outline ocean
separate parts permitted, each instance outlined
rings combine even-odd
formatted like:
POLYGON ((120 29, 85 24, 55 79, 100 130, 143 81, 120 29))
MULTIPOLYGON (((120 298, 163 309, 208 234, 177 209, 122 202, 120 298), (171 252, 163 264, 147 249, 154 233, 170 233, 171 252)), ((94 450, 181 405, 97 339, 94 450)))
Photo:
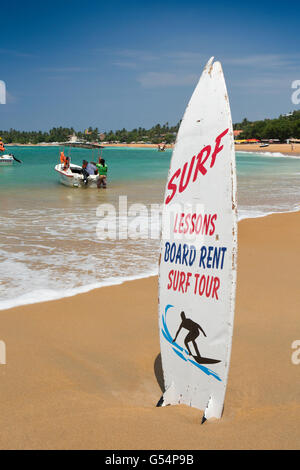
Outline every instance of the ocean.
MULTIPOLYGON (((74 295, 100 286, 116 284, 128 280, 157 274, 160 226, 159 207, 163 200, 164 190, 172 151, 159 152, 155 149, 104 148, 103 155, 109 167, 108 188, 104 190, 65 187, 59 183, 54 167, 58 163, 59 147, 19 147, 9 147, 9 151, 22 160, 23 164, 15 163, 12 167, 0 167, 0 309, 74 295), (129 228, 121 217, 119 225, 115 226, 113 216, 120 211, 120 197, 123 212, 125 205, 129 211, 129 228), (103 239, 102 233, 108 226, 111 234, 120 235, 117 239, 103 239), (135 211, 139 211, 139 228, 136 227, 135 211), (103 215, 107 225, 103 227, 103 215), (126 238, 127 228, 131 236, 126 238)), ((240 152, 236 154, 238 182, 238 211, 239 219, 264 216, 276 212, 296 211, 300 209, 300 158, 267 153, 255 154, 240 152)), ((81 164, 83 159, 91 160, 91 150, 73 149, 71 155, 73 163, 81 164)))

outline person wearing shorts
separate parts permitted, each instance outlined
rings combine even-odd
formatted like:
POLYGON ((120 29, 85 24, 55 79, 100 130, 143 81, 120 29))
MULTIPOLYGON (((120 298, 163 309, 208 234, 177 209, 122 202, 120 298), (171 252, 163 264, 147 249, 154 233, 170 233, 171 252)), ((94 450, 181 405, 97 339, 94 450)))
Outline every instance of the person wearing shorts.
POLYGON ((99 178, 97 184, 98 188, 102 188, 100 187, 106 188, 107 186, 107 175, 108 169, 107 164, 106 164, 104 159, 101 158, 96 166, 98 170, 99 178))

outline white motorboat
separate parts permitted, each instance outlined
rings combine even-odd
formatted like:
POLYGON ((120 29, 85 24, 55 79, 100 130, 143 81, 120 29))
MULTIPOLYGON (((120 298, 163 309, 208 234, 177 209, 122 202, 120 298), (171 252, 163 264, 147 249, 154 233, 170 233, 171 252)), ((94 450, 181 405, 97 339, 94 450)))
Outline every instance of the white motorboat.
POLYGON ((2 139, 0 136, 0 166, 4 166, 11 165, 15 162, 14 161, 21 163, 23 162, 14 156, 15 155, 10 154, 6 154, 4 153, 6 150, 2 141, 2 139))
POLYGON ((4 155, 0 155, 0 166, 12 165, 14 161, 14 157, 12 155, 6 154, 4 155))
POLYGON ((87 179, 87 184, 85 184, 82 169, 79 165, 73 164, 71 163, 69 167, 65 170, 63 164, 56 164, 55 169, 60 175, 60 181, 63 185, 71 187, 86 187, 97 188, 97 182, 100 176, 96 175, 90 175, 87 179))
POLYGON ((63 147, 76 148, 81 148, 88 149, 92 150, 93 161, 90 161, 90 164, 94 165, 96 174, 92 175, 90 174, 87 179, 84 176, 84 171, 82 167, 78 165, 71 163, 70 158, 70 151, 68 158, 68 164, 64 163, 64 160, 66 157, 63 150, 60 155, 64 157, 63 158, 60 163, 55 166, 55 170, 59 173, 60 177, 60 181, 63 185, 71 187, 82 187, 97 188, 97 185, 99 178, 96 165, 94 161, 94 149, 96 152, 97 160, 102 157, 102 152, 103 146, 97 143, 89 143, 78 141, 73 141, 71 142, 66 142, 62 144, 63 147))

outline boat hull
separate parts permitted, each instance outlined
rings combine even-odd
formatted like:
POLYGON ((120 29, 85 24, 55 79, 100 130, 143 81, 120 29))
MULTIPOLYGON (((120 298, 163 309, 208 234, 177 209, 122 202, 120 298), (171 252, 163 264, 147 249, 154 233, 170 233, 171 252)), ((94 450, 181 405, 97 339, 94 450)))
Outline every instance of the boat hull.
POLYGON ((84 183, 83 175, 78 173, 72 173, 72 168, 78 171, 81 167, 71 164, 70 169, 64 171, 61 164, 55 166, 55 171, 57 171, 59 175, 59 180, 62 185, 69 187, 74 187, 97 188, 98 175, 89 176, 87 184, 84 183))
POLYGON ((0 156, 0 166, 5 166, 12 165, 14 161, 13 157, 10 155, 4 155, 0 156))

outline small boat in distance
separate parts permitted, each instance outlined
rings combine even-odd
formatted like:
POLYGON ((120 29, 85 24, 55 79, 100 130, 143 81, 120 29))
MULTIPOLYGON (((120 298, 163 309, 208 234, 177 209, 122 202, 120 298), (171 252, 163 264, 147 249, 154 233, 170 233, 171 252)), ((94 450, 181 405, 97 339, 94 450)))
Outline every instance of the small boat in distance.
POLYGON ((165 151, 166 146, 165 143, 161 143, 159 144, 158 145, 158 151, 161 152, 165 151))
MULTIPOLYGON (((18 159, 11 154, 4 154, 0 155, 0 166, 3 166, 12 165, 14 161, 16 161, 20 163, 22 163, 22 161, 18 159)), ((0 138, 0 153, 3 152, 5 152, 5 148, 1 137, 0 138)))
POLYGON ((11 165, 13 164, 14 160, 13 156, 9 154, 5 154, 7 155, 0 155, 0 166, 4 166, 11 165))
POLYGON ((10 154, 6 154, 4 155, 0 155, 0 166, 12 165, 14 162, 15 161, 19 163, 24 163, 21 160, 17 159, 14 155, 10 154))
MULTIPOLYGON (((93 175, 90 174, 87 179, 85 179, 83 169, 81 166, 71 163, 71 159, 69 155, 69 162, 67 165, 64 163, 60 163, 55 166, 55 171, 59 173, 60 177, 60 181, 63 185, 71 187, 82 187, 97 188, 98 184, 99 176, 97 171, 96 162, 92 161, 90 162, 95 168, 95 174, 93 175)), ((68 142, 66 143, 62 143, 63 147, 75 148, 96 149, 97 151, 97 157, 98 159, 102 157, 102 150, 104 147, 96 143, 72 142, 68 142)))

